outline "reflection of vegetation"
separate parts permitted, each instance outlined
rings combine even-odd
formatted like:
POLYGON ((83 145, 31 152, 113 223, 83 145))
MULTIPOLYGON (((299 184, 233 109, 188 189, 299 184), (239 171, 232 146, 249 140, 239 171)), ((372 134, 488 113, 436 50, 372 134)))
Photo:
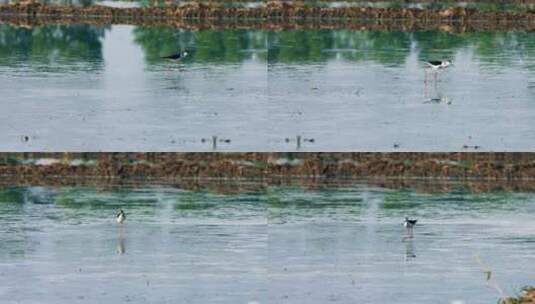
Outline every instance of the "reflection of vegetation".
MULTIPOLYGON (((186 60, 198 62, 223 62, 236 63, 253 58, 268 60, 272 63, 291 63, 324 62, 335 58, 350 61, 371 61, 386 65, 403 65, 412 52, 416 52, 419 60, 438 59, 452 59, 460 49, 470 49, 482 64, 498 67, 507 66, 521 58, 528 69, 535 69, 535 33, 525 32, 476 32, 457 34, 441 31, 396 32, 380 31, 324 30, 294 30, 270 32, 255 30, 221 30, 189 31, 163 27, 137 27, 134 31, 135 40, 144 50, 146 58, 149 63, 159 62, 160 57, 174 53, 180 50, 188 50, 191 56, 186 60)), ((30 29, 5 25, 0 25, 0 64, 9 64, 17 57, 17 62, 24 61, 49 69, 54 68, 54 62, 59 61, 63 64, 83 62, 93 68, 99 68, 102 64, 102 39, 105 29, 86 25, 54 26, 37 27, 30 29)))
POLYGON ((269 62, 290 62, 323 61, 334 58, 341 58, 352 61, 370 60, 389 65, 395 65, 402 64, 410 52, 410 46, 411 42, 409 33, 396 32, 362 31, 340 30, 333 31, 329 30, 323 30, 319 31, 285 31, 274 33, 269 36, 269 62))
POLYGON ((297 218, 330 217, 343 220, 367 215, 402 219, 404 215, 424 216, 431 217, 440 213, 452 215, 460 214, 476 216, 486 214, 516 212, 527 212, 532 204, 531 194, 508 192, 473 193, 462 189, 445 193, 419 193, 410 189, 392 190, 384 190, 376 188, 317 188, 312 191, 297 187, 272 186, 263 191, 222 195, 201 191, 178 191, 165 188, 144 188, 140 189, 124 188, 109 189, 104 191, 85 187, 54 188, 40 187, 9 187, 0 189, 0 210, 4 215, 16 217, 28 210, 27 205, 31 205, 30 210, 47 210, 40 215, 50 220, 68 223, 90 222, 93 217, 112 219, 119 208, 124 208, 131 217, 151 221, 160 214, 171 217, 219 217, 227 219, 236 218, 246 219, 263 218, 278 220, 297 218), (48 206, 37 207, 44 204, 48 206))
POLYGON ((477 194, 471 193, 468 189, 464 190, 460 189, 459 190, 446 193, 420 194, 407 189, 405 190, 391 191, 385 192, 383 200, 380 205, 383 214, 390 217, 402 217, 408 214, 412 214, 435 210, 464 213, 475 213, 482 214, 494 212, 503 212, 517 210, 523 208, 522 203, 527 201, 525 194, 510 192, 503 192, 483 193, 477 194))
POLYGON ((6 188, 0 188, 0 205, 1 203, 12 204, 21 204, 24 202, 24 198, 26 191, 26 189, 21 187, 8 187, 6 188))
MULTIPOLYGON (((524 33, 508 32, 487 32, 469 33, 460 35, 452 34, 446 32, 427 31, 423 32, 417 32, 412 36, 418 45, 420 59, 424 60, 430 58, 434 59, 443 58, 448 58, 452 59, 455 53, 461 48, 472 48, 476 56, 485 63, 490 63, 497 64, 501 66, 509 65, 515 59, 514 55, 523 56, 529 56, 530 52, 523 53, 519 51, 518 47, 525 46, 533 44, 532 40, 535 36, 529 37, 524 33)), ((533 50, 534 45, 529 47, 533 50)))
POLYGON ((130 207, 145 208, 154 208, 158 200, 150 196, 146 197, 140 194, 127 188, 114 191, 101 193, 92 189, 82 188, 64 188, 55 195, 55 201, 56 205, 66 208, 73 209, 79 209, 84 208, 96 210, 100 209, 105 210, 116 210, 126 205, 130 207))
POLYGON ((419 56, 421 60, 438 59, 446 58, 453 59, 454 54, 459 48, 467 46, 467 41, 464 35, 457 35, 442 31, 421 31, 419 32, 414 32, 411 38, 413 40, 417 43, 417 48, 419 51, 419 56))
POLYGON ((338 214, 343 214, 352 216, 360 214, 365 203, 360 194, 351 189, 317 189, 313 191, 304 191, 303 189, 290 187, 274 187, 268 189, 265 195, 268 212, 268 219, 277 221, 295 217, 298 218, 310 218, 320 216, 325 216, 329 217, 338 214))
POLYGON ((0 233, 1 237, 0 258, 7 256, 21 257, 26 253, 27 245, 27 238, 21 224, 23 220, 22 216, 25 212, 24 207, 25 198, 28 191, 26 187, 0 187, 0 233))
POLYGON ((311 31, 302 30, 298 31, 284 31, 269 33, 269 62, 295 63, 304 62, 321 62, 336 58, 352 61, 373 61, 387 65, 402 65, 408 57, 413 47, 421 60, 453 58, 459 50, 465 48, 472 49, 476 57, 484 63, 490 63, 501 66, 508 65, 519 57, 525 58, 529 68, 535 68, 535 48, 535 34, 524 32, 480 32, 460 34, 454 34, 443 31, 422 31, 410 33, 400 32, 357 31, 345 30, 325 30, 311 31))
POLYGON ((212 201, 207 201, 207 194, 203 192, 183 192, 179 197, 174 205, 174 209, 178 211, 186 211, 205 210, 215 208, 218 206, 212 201))
POLYGON ((328 58, 328 54, 322 51, 328 49, 334 44, 332 35, 335 31, 281 31, 270 35, 269 36, 269 61, 276 61, 280 58, 284 61, 288 61, 292 62, 297 61, 322 61, 328 58))
POLYGON ((212 30, 193 32, 160 27, 138 27, 134 30, 135 40, 144 50, 147 61, 152 63, 158 61, 161 57, 181 51, 187 50, 190 55, 187 60, 192 60, 196 62, 239 62, 251 58, 252 54, 257 52, 260 58, 265 57, 265 52, 261 51, 266 48, 266 35, 264 31, 241 30, 212 30))
POLYGON ((387 215, 392 215, 390 211, 401 210, 410 210, 418 208, 421 204, 421 200, 414 199, 412 192, 407 190, 401 190, 397 191, 385 192, 383 201, 381 207, 387 215))
POLYGON ((95 27, 86 25, 73 25, 67 26, 55 25, 31 28, 31 29, 10 26, 5 24, 0 24, 0 63, 9 64, 15 55, 18 60, 29 61, 39 64, 48 65, 59 59, 64 63, 73 63, 81 61, 87 62, 95 67, 101 65, 102 59, 102 47, 100 39, 104 36, 104 28, 95 27))

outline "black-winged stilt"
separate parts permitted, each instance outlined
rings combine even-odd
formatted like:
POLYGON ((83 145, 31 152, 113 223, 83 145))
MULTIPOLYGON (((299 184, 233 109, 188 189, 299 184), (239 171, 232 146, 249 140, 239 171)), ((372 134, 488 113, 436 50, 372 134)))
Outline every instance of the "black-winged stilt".
MULTIPOLYGON (((443 60, 439 61, 432 60, 428 61, 424 61, 425 67, 426 69, 423 71, 425 71, 424 84, 427 84, 427 69, 432 69, 434 81, 435 87, 435 91, 437 88, 438 76, 438 72, 454 64, 449 60, 443 60)), ((424 90, 427 91, 427 85, 424 90)))
POLYGON ((412 220, 407 217, 405 217, 404 226, 405 228, 410 229, 414 228, 415 224, 416 226, 417 220, 412 220))
POLYGON ((402 239, 411 239, 414 237, 413 230, 413 229, 417 222, 417 220, 412 220, 407 217, 405 217, 405 219, 404 224, 403 224, 407 231, 407 236, 402 239))
POLYGON ((432 61, 424 61, 424 62, 428 68, 430 68, 435 71, 437 71, 441 69, 444 69, 454 64, 449 60, 439 61, 430 60, 432 61))
POLYGON ((405 222, 404 220, 403 225, 407 230, 407 235, 402 238, 401 240, 403 241, 408 240, 412 240, 410 239, 414 238, 414 226, 416 226, 416 222, 418 222, 418 220, 412 220, 407 217, 405 217, 405 222))
POLYGON ((166 59, 175 60, 177 61, 182 59, 186 57, 189 54, 185 51, 181 53, 176 53, 171 55, 162 57, 162 59, 166 59))
POLYGON ((122 209, 121 209, 117 215, 116 216, 116 221, 120 224, 121 224, 126 220, 126 216, 122 209))
POLYGON ((405 260, 408 261, 414 258, 416 258, 415 249, 414 239, 412 238, 408 238, 408 240, 406 243, 406 249, 405 256, 405 260))

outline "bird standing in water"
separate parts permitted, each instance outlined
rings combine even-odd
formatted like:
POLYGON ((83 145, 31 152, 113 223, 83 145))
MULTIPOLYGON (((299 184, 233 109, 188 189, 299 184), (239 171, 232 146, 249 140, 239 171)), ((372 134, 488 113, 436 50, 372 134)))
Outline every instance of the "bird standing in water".
MULTIPOLYGON (((426 68, 430 68, 433 71, 435 87, 437 86, 438 74, 439 71, 444 69, 454 64, 449 60, 431 60, 429 61, 423 61, 426 66, 426 68)), ((425 76, 424 83, 428 84, 427 83, 427 72, 425 72, 425 76)))
POLYGON ((123 210, 121 209, 117 215, 116 214, 116 219, 117 223, 121 224, 126 220, 126 216, 123 210))
POLYGON ((404 226, 407 230, 408 236, 406 237, 411 238, 413 238, 413 229, 417 222, 417 220, 412 220, 407 217, 405 217, 404 226))
POLYGON ((416 225, 417 221, 418 220, 412 220, 407 217, 405 217, 404 226, 405 228, 410 229, 411 229, 416 225))
POLYGON ((444 69, 454 64, 449 60, 445 60, 443 61, 424 61, 424 62, 427 66, 428 67, 435 71, 437 71, 441 69, 444 69))
POLYGON ((162 59, 168 59, 178 61, 186 57, 189 54, 185 51, 183 52, 181 54, 181 52, 167 56, 162 57, 162 59))

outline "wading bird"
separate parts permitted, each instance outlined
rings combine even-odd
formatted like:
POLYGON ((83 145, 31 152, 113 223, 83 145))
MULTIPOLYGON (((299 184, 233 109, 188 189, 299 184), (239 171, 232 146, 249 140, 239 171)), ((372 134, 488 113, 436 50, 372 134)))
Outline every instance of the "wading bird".
MULTIPOLYGON (((424 61, 425 67, 432 70, 433 72, 433 77, 435 81, 435 87, 437 83, 438 71, 442 70, 448 67, 453 65, 453 63, 449 60, 427 60, 429 61, 424 61)), ((424 82, 427 83, 427 70, 425 73, 425 78, 424 82)))
POLYGON ((412 220, 407 217, 405 217, 404 226, 407 230, 407 236, 406 238, 412 239, 414 235, 413 234, 413 229, 417 222, 417 220, 412 220))
POLYGON ((445 60, 443 61, 424 61, 424 62, 429 69, 430 67, 433 71, 437 71, 441 69, 444 69, 454 64, 449 60, 445 60))
POLYGON ((418 220, 412 220, 407 217, 405 217, 404 226, 405 228, 410 229, 414 229, 412 228, 416 225, 417 221, 418 220))
POLYGON ((185 51, 181 53, 176 53, 171 55, 162 57, 162 59, 168 59, 177 61, 181 60, 187 56, 189 54, 185 51))
POLYGON ((126 220, 126 216, 122 209, 121 209, 117 215, 116 214, 116 219, 117 223, 121 224, 126 220))

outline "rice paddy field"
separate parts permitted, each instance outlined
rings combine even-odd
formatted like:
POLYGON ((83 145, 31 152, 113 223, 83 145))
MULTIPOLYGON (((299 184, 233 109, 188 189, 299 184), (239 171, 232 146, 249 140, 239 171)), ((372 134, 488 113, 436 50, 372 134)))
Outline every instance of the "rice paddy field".
POLYGON ((535 119, 535 1, 522 1, 217 1, 203 2, 165 1, 61 0, 25 1, 0 0, 0 187, 0 303, 249 303, 443 303, 448 304, 529 303, 535 279, 534 175, 535 119), (418 219, 413 228, 403 226, 406 219, 418 219), (118 211, 123 210, 127 220, 117 223, 118 211))
POLYGON ((192 303, 381 303, 395 301, 399 303, 495 303, 501 297, 518 294, 521 288, 534 281, 533 256, 535 232, 531 218, 535 205, 534 195, 529 192, 471 192, 461 184, 449 185, 449 191, 417 191, 413 188, 392 189, 357 183, 343 186, 321 185, 315 189, 293 185, 256 187, 253 181, 220 182, 216 188, 187 189, 163 183, 56 186, 1 186, 0 191, 0 295, 5 303, 61 303, 97 303, 105 301, 139 303, 187 302, 192 303), (408 239, 402 223, 405 214, 419 218, 413 238, 408 239), (120 208, 125 210, 127 221, 119 227, 115 222, 115 211, 120 208))
POLYGON ((301 29, 281 30, 247 29, 214 29, 192 30, 163 27, 121 25, 46 25, 30 27, 1 24, 0 29, 0 76, 3 111, 0 115, 0 148, 5 151, 354 151, 528 151, 534 147, 535 89, 535 35, 526 31, 477 31, 457 33, 440 30, 396 31, 340 29, 301 29), (437 73, 427 69, 424 60, 449 59, 454 65, 437 73), (189 55, 179 62, 161 59, 180 50, 187 51, 189 55))

